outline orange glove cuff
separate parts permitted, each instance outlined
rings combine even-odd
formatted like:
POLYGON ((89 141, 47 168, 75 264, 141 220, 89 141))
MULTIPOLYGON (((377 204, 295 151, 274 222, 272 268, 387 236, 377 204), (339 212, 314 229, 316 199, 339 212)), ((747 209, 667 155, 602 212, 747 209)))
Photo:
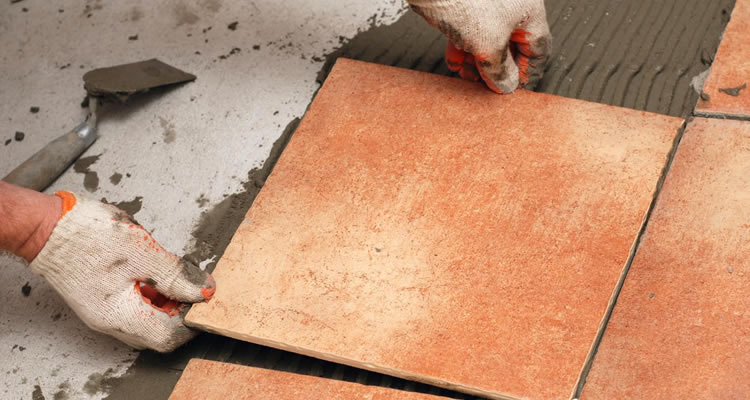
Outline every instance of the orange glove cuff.
POLYGON ((62 199, 62 211, 60 219, 62 219, 66 214, 68 212, 76 205, 77 200, 74 194, 66 191, 59 191, 54 194, 62 199))

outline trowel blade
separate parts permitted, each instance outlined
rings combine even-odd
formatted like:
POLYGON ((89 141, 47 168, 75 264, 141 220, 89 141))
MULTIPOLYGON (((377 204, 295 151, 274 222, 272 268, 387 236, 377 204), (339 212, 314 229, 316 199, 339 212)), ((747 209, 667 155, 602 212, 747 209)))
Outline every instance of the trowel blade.
POLYGON ((150 89, 195 80, 196 76, 185 72, 155 59, 111 67, 96 69, 88 72, 83 76, 84 86, 90 96, 114 96, 123 100, 135 94, 148 91, 150 89))

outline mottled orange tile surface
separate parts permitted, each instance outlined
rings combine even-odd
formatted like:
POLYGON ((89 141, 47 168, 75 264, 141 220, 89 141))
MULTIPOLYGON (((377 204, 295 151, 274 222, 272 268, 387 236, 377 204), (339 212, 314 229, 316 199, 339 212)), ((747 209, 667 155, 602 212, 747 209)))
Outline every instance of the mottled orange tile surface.
POLYGON ((197 359, 191 359, 168 400, 345 400, 447 400, 446 398, 374 386, 368 386, 355 383, 278 371, 197 359))
POLYGON ((705 114, 723 114, 750 117, 750 87, 740 90, 738 96, 734 96, 719 90, 737 88, 743 85, 750 85, 750 0, 737 0, 731 19, 724 34, 710 73, 703 90, 711 99, 699 101, 696 111, 705 114))
POLYGON ((340 59, 324 85, 213 273, 219 286, 212 301, 194 306, 186 318, 189 324, 224 335, 389 374, 492 397, 564 398, 570 395, 654 191, 660 173, 682 120, 674 118, 524 91, 508 96, 497 96, 479 84, 417 72, 340 59))
POLYGON ((647 229, 645 238, 637 253, 607 328, 583 392, 583 399, 750 399, 750 122, 696 119, 685 133, 647 229))

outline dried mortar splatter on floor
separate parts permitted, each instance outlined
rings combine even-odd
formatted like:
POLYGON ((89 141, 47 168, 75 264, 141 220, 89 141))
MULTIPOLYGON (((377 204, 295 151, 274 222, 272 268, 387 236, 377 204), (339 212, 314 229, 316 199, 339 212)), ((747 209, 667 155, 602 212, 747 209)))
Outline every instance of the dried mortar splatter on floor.
POLYGON ((135 215, 141 210, 143 202, 143 196, 136 196, 133 200, 127 201, 113 202, 115 203, 108 202, 106 198, 102 198, 101 201, 107 204, 110 204, 114 206, 127 213, 131 220, 135 221, 135 215))
POLYGON ((110 177, 109 179, 112 184, 114 185, 118 185, 120 182, 123 176, 121 173, 113 173, 110 177))
POLYGON ((76 173, 84 174, 84 187, 90 192, 94 192, 98 189, 99 185, 99 180, 97 172, 91 171, 90 167, 99 160, 101 154, 80 158, 74 163, 73 168, 76 173))

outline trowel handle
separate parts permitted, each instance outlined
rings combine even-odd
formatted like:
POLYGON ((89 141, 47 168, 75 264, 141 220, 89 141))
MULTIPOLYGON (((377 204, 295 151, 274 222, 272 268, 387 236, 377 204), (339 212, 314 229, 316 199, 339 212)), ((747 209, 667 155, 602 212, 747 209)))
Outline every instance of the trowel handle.
POLYGON ((90 126, 89 122, 83 122, 71 131, 49 143, 6 176, 3 180, 7 182, 38 191, 43 191, 61 175, 96 139, 95 127, 90 126))

